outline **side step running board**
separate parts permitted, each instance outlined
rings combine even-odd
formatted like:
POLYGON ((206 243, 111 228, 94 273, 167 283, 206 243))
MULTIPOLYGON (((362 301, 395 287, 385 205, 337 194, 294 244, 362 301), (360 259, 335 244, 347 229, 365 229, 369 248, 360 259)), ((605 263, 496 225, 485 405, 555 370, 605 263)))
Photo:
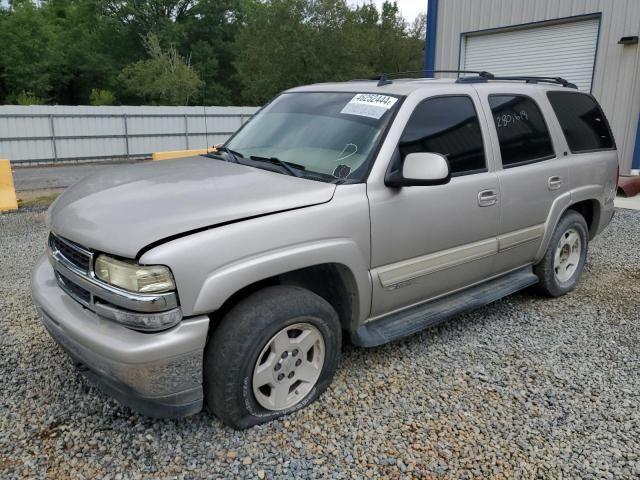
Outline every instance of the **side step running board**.
POLYGON ((414 334, 424 329, 438 324, 458 314, 484 306, 534 284, 538 283, 538 278, 529 266, 478 285, 436 300, 400 311, 362 325, 352 335, 352 342, 359 346, 373 347, 414 334))

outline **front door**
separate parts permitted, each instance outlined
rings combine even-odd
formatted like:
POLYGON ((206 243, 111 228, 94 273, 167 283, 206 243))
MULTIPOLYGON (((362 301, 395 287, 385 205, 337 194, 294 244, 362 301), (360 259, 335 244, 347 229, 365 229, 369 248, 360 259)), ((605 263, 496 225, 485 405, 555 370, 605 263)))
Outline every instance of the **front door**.
POLYGON ((434 298, 480 281, 490 275, 497 250, 496 232, 499 222, 500 192, 496 174, 488 167, 485 132, 478 117, 478 98, 465 95, 446 95, 424 99, 416 105, 405 127, 391 163, 390 169, 401 168, 403 157, 412 152, 431 152, 443 154, 448 159, 453 177, 448 185, 392 188, 375 185, 368 189, 370 206, 372 245, 372 279, 373 287, 372 316, 378 316, 406 306, 434 298))

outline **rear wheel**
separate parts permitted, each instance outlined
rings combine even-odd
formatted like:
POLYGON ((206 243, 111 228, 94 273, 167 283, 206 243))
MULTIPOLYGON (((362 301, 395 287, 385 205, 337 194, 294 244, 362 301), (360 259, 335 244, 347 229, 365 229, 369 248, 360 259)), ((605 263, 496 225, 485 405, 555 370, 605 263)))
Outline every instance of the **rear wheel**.
POLYGON ((204 377, 205 395, 209 409, 225 423, 235 428, 245 428, 274 419, 303 407, 314 401, 330 384, 337 365, 341 343, 341 328, 337 313, 327 301, 308 290, 291 286, 275 286, 256 292, 240 302, 224 317, 206 348, 204 377))
POLYGON ((568 210, 561 218, 556 228, 544 257, 534 268, 534 271, 540 279, 539 288, 546 294, 553 297, 564 295, 575 288, 578 282, 586 260, 588 244, 588 229, 584 218, 576 211, 568 210))

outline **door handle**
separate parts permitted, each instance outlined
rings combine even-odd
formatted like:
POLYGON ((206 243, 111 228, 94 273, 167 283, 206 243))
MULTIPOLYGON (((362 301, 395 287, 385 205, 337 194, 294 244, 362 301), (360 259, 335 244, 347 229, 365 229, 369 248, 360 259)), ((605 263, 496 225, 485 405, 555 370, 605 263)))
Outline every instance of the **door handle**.
POLYGON ((498 195, 496 190, 490 189, 488 190, 484 190, 478 193, 478 206, 485 207, 495 205, 497 202, 498 195))
POLYGON ((550 176, 548 180, 548 186, 549 190, 556 190, 562 187, 562 178, 558 176, 550 176))

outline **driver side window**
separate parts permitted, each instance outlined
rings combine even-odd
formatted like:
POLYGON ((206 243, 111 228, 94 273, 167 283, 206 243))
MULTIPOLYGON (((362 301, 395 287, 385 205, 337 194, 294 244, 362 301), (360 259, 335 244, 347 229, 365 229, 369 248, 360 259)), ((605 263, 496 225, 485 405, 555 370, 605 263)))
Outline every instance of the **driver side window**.
POLYGON ((421 152, 429 152, 442 154, 448 159, 452 176, 457 176, 487 171, 481 129, 477 114, 473 103, 470 97, 461 95, 437 97, 425 100, 416 107, 407 124, 399 143, 399 149, 402 159, 410 153, 421 152))

